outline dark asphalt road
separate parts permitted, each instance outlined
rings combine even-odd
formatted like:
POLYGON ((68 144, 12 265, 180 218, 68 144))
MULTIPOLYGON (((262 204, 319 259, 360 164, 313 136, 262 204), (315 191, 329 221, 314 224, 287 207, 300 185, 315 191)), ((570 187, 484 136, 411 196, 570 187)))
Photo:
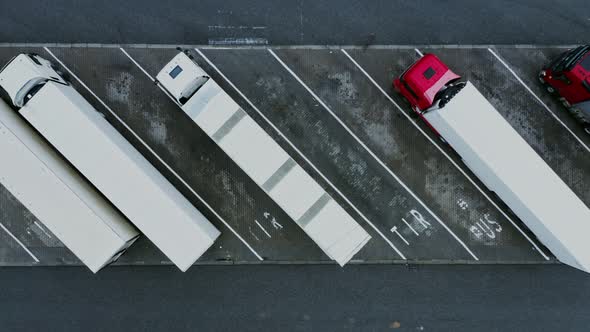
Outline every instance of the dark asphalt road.
POLYGON ((183 274, 170 267, 111 267, 94 276, 84 268, 0 268, 0 325, 3 331, 135 331, 344 331, 563 331, 586 331, 588 326, 588 307, 590 303, 590 279, 587 274, 559 265, 503 266, 422 266, 409 268, 405 266, 365 265, 348 266, 344 269, 329 265, 304 266, 298 265, 241 266, 198 266, 183 274))
POLYGON ((115 2, 60 0, 43 2, 24 0, 15 2, 0 2, 0 42, 118 43, 213 44, 340 44, 352 45, 379 44, 569 44, 586 42, 590 28, 590 14, 587 0, 568 0, 559 2, 544 0, 511 1, 505 0, 483 2, 470 0, 448 1, 427 0, 415 1, 372 1, 354 0, 332 1, 266 1, 262 0, 248 1, 232 0, 220 2, 215 0, 197 1, 181 0, 172 2, 131 0, 115 2))

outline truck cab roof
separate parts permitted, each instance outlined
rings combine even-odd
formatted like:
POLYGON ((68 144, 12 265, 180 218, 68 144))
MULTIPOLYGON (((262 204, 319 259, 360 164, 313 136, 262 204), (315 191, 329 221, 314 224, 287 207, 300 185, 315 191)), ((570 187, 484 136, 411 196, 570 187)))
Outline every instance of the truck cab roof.
POLYGON ((52 67, 50 62, 35 54, 26 54, 22 53, 15 57, 4 66, 0 72, 0 85, 9 97, 13 105, 17 107, 21 107, 26 103, 25 98, 30 91, 36 86, 43 84, 50 80, 64 84, 68 84, 52 67))
POLYGON ((417 108, 422 111, 431 107, 435 100, 437 93, 443 89, 448 84, 460 78, 460 77, 450 70, 439 58, 432 54, 425 54, 405 71, 399 78, 394 81, 395 88, 403 94, 412 105, 412 107, 417 108))
POLYGON ((579 64, 586 69, 586 72, 590 72, 590 45, 584 45, 572 49, 568 51, 563 53, 543 69, 548 69, 554 72, 570 71, 579 64))
POLYGON ((183 106, 186 102, 209 78, 206 72, 193 61, 188 55, 183 52, 179 52, 170 62, 166 64, 156 77, 157 81, 164 86, 169 93, 183 106))

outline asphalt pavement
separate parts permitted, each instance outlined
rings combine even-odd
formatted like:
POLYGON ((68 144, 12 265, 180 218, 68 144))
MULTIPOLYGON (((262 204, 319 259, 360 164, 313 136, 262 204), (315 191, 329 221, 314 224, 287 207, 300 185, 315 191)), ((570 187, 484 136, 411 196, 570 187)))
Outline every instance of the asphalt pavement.
POLYGON ((124 43, 240 45, 293 45, 297 44, 336 45, 407 44, 570 44, 587 42, 587 34, 590 29, 590 17, 587 0, 571 0, 556 2, 551 0, 501 1, 473 1, 469 0, 449 1, 426 0, 416 1, 365 1, 361 0, 325 1, 300 0, 294 1, 275 1, 261 0, 247 1, 233 0, 223 1, 209 0, 199 1, 181 0, 172 2, 148 0, 108 1, 70 0, 40 1, 25 0, 13 2, 0 2, 0 43, 46 42, 73 43, 124 43))
POLYGON ((170 267, 110 267, 94 276, 84 268, 0 268, 0 325, 3 331, 170 331, 477 331, 562 331, 587 331, 590 300, 590 279, 586 274, 562 265, 430 265, 414 266, 392 265, 357 265, 344 268, 324 265, 240 266, 197 266, 183 274, 170 267))

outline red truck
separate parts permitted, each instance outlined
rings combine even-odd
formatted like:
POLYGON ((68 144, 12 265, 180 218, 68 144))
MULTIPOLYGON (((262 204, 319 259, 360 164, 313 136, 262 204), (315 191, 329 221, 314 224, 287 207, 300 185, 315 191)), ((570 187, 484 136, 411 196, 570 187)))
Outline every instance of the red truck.
MULTIPOLYGON (((584 271, 590 272, 590 244, 586 235, 590 230, 590 209, 544 161, 476 88, 472 83, 459 77, 434 55, 426 54, 412 65, 394 82, 394 86, 409 102, 414 110, 457 154, 465 165, 520 218, 545 246, 561 261, 584 271)), ((493 231, 499 225, 495 222, 479 223, 471 221, 468 229, 476 238, 480 238, 483 232, 493 231)), ((575 51, 563 61, 573 62, 572 69, 590 57, 583 58, 575 51)))
POLYGON ((443 142, 446 142, 436 129, 431 125, 423 115, 425 111, 446 94, 452 90, 459 88, 463 85, 459 81, 461 77, 453 72, 441 61, 434 54, 426 54, 422 58, 407 69, 400 77, 395 79, 393 83, 394 90, 403 95, 417 115, 440 137, 443 142))
POLYGON ((567 51, 563 53, 558 57, 542 68, 539 74, 539 79, 549 93, 556 95, 570 113, 583 125, 586 132, 590 135, 590 45, 584 45, 567 51))

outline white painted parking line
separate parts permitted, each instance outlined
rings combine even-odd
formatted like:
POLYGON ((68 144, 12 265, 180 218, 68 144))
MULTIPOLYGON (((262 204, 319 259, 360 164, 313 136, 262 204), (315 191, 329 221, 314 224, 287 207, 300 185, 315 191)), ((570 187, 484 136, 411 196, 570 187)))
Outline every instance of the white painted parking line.
POLYGON ((480 260, 478 258, 464 242, 439 218, 402 180, 382 161, 377 156, 337 115, 302 81, 271 49, 268 49, 272 56, 303 86, 323 107, 367 152, 412 196, 422 207, 432 215, 442 227, 446 229, 449 234, 476 260, 480 260))
POLYGON ((27 252, 30 257, 34 259, 36 263, 37 263, 41 262, 39 260, 26 246, 12 233, 1 223, 0 224, 0 228, 1 228, 15 241, 27 252))
POLYGON ((36 221, 34 221, 34 223, 48 238, 52 238, 52 237, 40 224, 36 221))
MULTIPOLYGON (((398 103, 396 103, 393 99, 360 65, 357 61, 348 54, 343 48, 342 51, 368 79, 405 117, 415 128, 439 150, 472 185, 497 209, 527 240, 540 254, 546 260, 550 259, 548 255, 539 247, 537 243, 530 238, 490 197, 450 156, 420 127, 412 119, 401 107, 398 103)), ((417 54, 421 54, 418 50, 417 54)))
POLYGON ((402 220, 411 231, 417 236, 419 236, 419 234, 407 221, 403 218, 401 218, 402 220))
POLYGON ((260 261, 264 260, 223 218, 196 192, 192 189, 190 185, 182 178, 143 140, 109 107, 76 75, 58 58, 45 46, 45 51, 53 57, 59 64, 91 94, 95 97, 95 99, 109 111, 132 135, 169 171, 200 201, 226 226, 229 230, 237 236, 240 240, 260 261))
POLYGON ((504 66, 517 80, 543 107, 546 111, 566 129, 586 150, 586 151, 590 152, 590 147, 584 143, 582 139, 577 136, 548 106, 527 86, 524 82, 505 61, 495 52, 490 48, 487 50, 500 62, 501 62, 504 66))
POLYGON ((393 226, 390 230, 392 232, 396 234, 405 244, 409 246, 410 244, 399 232, 397 229, 397 226, 393 226))
POLYGON ((236 92, 249 104, 251 108, 257 112, 260 116, 293 150, 311 166, 314 170, 340 197, 368 224, 375 230, 401 258, 405 260, 407 259, 403 253, 367 218, 333 183, 303 154, 269 119, 237 88, 238 87, 226 77, 213 62, 208 59, 199 49, 195 49, 199 54, 236 92))
POLYGON ((423 53, 418 49, 416 48, 414 49, 417 54, 421 57, 423 56, 423 53))
POLYGON ((255 222, 262 231, 270 238, 272 238, 271 236, 261 224, 256 220, 255 221, 255 222))

